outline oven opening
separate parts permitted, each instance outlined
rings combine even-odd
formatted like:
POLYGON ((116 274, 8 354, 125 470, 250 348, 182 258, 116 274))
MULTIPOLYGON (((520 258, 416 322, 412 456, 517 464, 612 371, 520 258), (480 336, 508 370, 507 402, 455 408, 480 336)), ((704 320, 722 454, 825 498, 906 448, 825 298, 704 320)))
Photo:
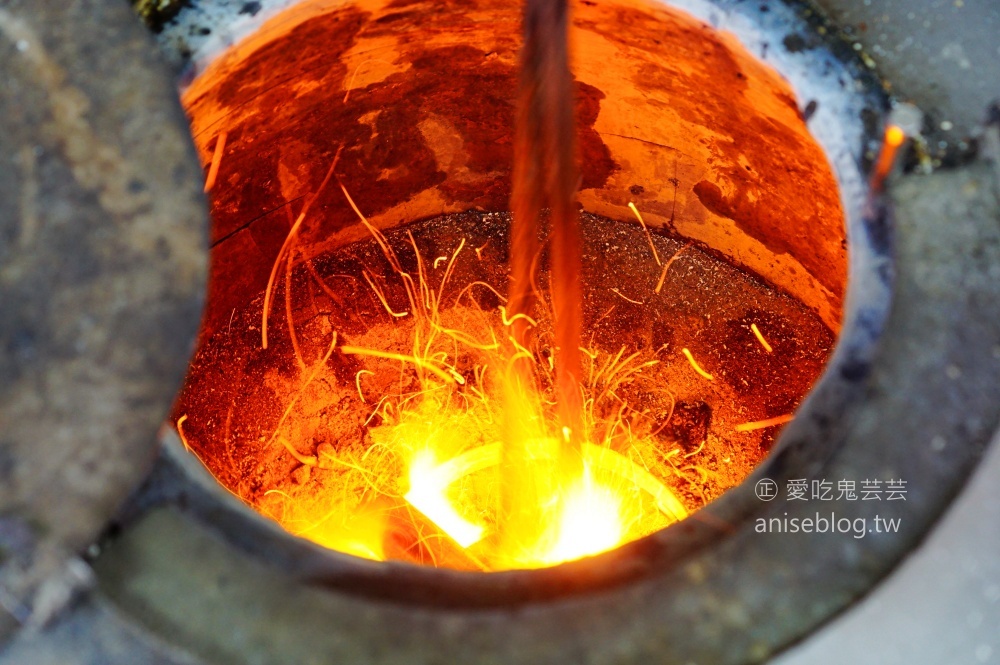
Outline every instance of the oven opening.
MULTIPOLYGON (((171 417, 186 446, 227 490, 295 535, 352 556, 474 571, 540 568, 604 552, 683 520, 747 477, 763 458, 823 370, 840 330, 847 273, 848 237, 838 178, 808 123, 818 104, 800 102, 788 81, 731 36, 675 8, 651 2, 582 3, 573 8, 569 33, 576 186, 571 202, 580 250, 557 270, 566 243, 545 193, 527 233, 518 234, 516 173, 521 7, 484 1, 409 7, 363 2, 335 8, 307 1, 270 17, 254 32, 203 65, 183 94, 212 202, 212 271, 200 346, 171 417), (559 300, 579 328, 575 337, 560 337, 559 300)), ((545 163, 520 176, 543 189, 553 167, 545 163)))

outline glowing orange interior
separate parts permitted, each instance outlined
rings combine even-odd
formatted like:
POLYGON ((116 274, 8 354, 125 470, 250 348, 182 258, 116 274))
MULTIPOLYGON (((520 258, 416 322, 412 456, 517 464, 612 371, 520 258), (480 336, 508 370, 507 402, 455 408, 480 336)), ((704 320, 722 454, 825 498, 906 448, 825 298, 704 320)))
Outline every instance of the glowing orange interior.
MULTIPOLYGON (((693 385, 729 400, 726 427, 735 446, 786 423, 823 361, 810 365, 807 381, 787 379, 779 411, 736 404, 746 391, 726 369, 727 360, 749 352, 772 364, 792 343, 761 317, 745 319, 747 345, 731 349, 710 334, 634 350, 613 337, 588 342, 589 376, 582 386, 586 431, 578 465, 559 463, 560 429, 553 418, 551 347, 542 311, 532 349, 513 342, 502 282, 470 279, 460 266, 502 260, 461 233, 431 244, 388 231, 404 223, 467 210, 502 211, 508 207, 519 16, 517 4, 495 0, 366 2, 303 2, 213 63, 184 95, 213 203, 213 268, 202 348, 174 413, 186 441, 224 485, 292 531, 334 549, 371 559, 396 559, 482 571, 547 566, 605 551, 683 519, 702 502, 678 494, 677 475, 694 484, 712 469, 661 435, 676 414, 677 396, 693 385), (306 412, 326 416, 348 391, 367 409, 362 448, 334 445, 298 423, 306 412), (365 238, 378 249, 349 291, 323 272, 324 257, 365 238), (307 299, 315 313, 363 296, 376 308, 348 332, 330 316, 302 316, 307 299), (256 420, 234 415, 242 408, 220 383, 232 380, 267 406, 256 420), (669 402, 671 415, 656 428, 643 422, 657 400, 669 402), (274 482, 267 470, 279 465, 297 475, 294 490, 274 482), (538 379, 526 386, 510 368, 527 359, 538 379), (373 391, 391 371, 401 377, 391 391, 373 391), (488 290, 497 305, 484 308, 471 294, 488 290), (671 356, 670 382, 657 378, 666 352, 671 356), (227 355, 210 350, 223 343, 242 350, 227 355), (309 481, 323 473, 338 480, 309 481)), ((670 295, 674 261, 724 261, 797 301, 827 332, 838 330, 846 261, 843 216, 833 175, 785 83, 727 36, 663 6, 622 0, 575 6, 573 36, 584 210, 642 229, 650 251, 634 293, 613 289, 623 311, 670 295), (649 229, 692 241, 660 257, 649 229)))

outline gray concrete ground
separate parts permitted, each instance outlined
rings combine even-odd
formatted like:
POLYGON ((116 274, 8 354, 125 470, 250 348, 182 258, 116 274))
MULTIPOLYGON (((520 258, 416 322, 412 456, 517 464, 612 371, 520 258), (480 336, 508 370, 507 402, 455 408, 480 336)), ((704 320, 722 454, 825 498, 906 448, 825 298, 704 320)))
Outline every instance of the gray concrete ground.
POLYGON ((916 101, 933 122, 937 141, 958 141, 972 133, 988 104, 1000 97, 1000 1, 990 0, 816 0, 818 4, 860 45, 874 62, 880 75, 892 83, 891 92, 903 101, 916 101))
POLYGON ((950 665, 1000 663, 1000 436, 996 438, 972 480, 922 546, 864 600, 798 646, 772 661, 772 665, 840 665, 847 663, 890 665, 950 665))

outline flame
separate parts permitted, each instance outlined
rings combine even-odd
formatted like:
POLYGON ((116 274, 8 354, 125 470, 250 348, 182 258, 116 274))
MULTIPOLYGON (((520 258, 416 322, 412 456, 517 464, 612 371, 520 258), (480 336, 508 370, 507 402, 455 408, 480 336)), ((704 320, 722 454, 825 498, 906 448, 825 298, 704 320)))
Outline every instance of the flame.
POLYGON ((896 125, 888 125, 885 130, 882 145, 875 165, 871 175, 871 184, 873 189, 877 191, 881 190, 896 162, 897 156, 906 139, 906 133, 902 128, 896 125))
POLYGON ((363 513, 339 523, 322 524, 299 534, 325 547, 370 560, 383 561, 387 558, 382 545, 382 536, 386 529, 385 519, 377 514, 363 513))
POLYGON ((586 469, 583 476, 567 491, 558 524, 558 535, 553 547, 538 558, 541 562, 549 565, 577 559, 612 549, 621 543, 624 534, 621 517, 622 499, 608 488, 596 484, 586 469))
MULTIPOLYGON (((302 389, 292 397, 270 440, 294 452, 301 448, 282 433, 285 420, 311 382, 322 374, 333 350, 369 363, 352 377, 361 403, 376 403, 366 422, 371 443, 364 453, 322 450, 308 460, 313 466, 342 469, 340 487, 318 487, 309 506, 300 493, 285 503, 286 513, 274 516, 288 529, 327 547, 378 561, 392 558, 481 570, 542 567, 597 554, 687 517, 685 507, 649 466, 664 463, 655 439, 635 437, 624 417, 630 408, 615 393, 658 360, 582 348, 579 431, 570 431, 558 414, 552 339, 525 313, 509 314, 504 305, 490 312, 460 304, 473 288, 485 288, 504 299, 491 285, 475 281, 454 293, 449 281, 466 240, 426 265, 414 237, 408 236, 417 274, 405 271, 394 246, 365 218, 342 185, 344 195, 380 248, 406 294, 407 306, 390 305, 385 284, 366 278, 373 295, 393 321, 390 329, 411 331, 404 349, 373 327, 371 334, 339 342, 336 332, 325 356, 310 367, 300 359, 302 389), (379 396, 361 387, 361 377, 389 364, 416 380, 417 387, 379 396), (523 338, 524 328, 536 331, 523 338)), ((293 260, 295 226, 276 262, 293 260)), ((266 330, 269 301, 263 313, 266 330)))
POLYGON ((462 517, 447 496, 448 489, 455 481, 469 473, 471 464, 461 458, 455 458, 438 464, 434 450, 424 449, 415 454, 409 465, 409 478, 410 490, 403 496, 409 503, 432 521, 459 545, 466 548, 481 540, 485 531, 485 527, 473 523, 462 517))

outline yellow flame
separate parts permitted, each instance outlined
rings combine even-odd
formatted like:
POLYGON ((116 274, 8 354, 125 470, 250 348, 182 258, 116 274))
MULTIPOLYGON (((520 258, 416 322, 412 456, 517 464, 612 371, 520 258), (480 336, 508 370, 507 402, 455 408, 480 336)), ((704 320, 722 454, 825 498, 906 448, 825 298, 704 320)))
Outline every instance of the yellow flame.
POLYGON ((460 462, 461 458, 456 458, 444 463, 438 463, 433 450, 425 449, 416 453, 410 463, 409 475, 410 489, 403 498, 432 521, 443 531, 460 545, 467 548, 482 539, 484 532, 484 527, 473 523, 462 517, 452 504, 447 495, 448 488, 457 480, 468 473, 469 466, 460 462))
POLYGON ((893 147, 898 147, 902 145, 906 136, 904 131, 899 127, 895 125, 891 125, 886 129, 885 136, 885 140, 887 144, 893 147))
POLYGON ((622 497, 610 488, 599 484, 594 480, 589 467, 585 465, 583 475, 568 490, 562 498, 562 504, 558 519, 555 543, 536 558, 542 565, 552 565, 593 555, 612 549, 622 542, 624 535, 622 525, 622 497))
MULTIPOLYGON (((435 288, 427 280, 428 269, 413 237, 409 237, 417 273, 403 271, 400 259, 385 237, 363 217, 341 184, 345 197, 380 247, 407 295, 406 320, 413 330, 409 348, 383 348, 379 331, 338 346, 335 334, 329 351, 308 375, 303 391, 325 366, 333 350, 364 358, 395 361, 416 375, 417 387, 380 397, 365 426, 377 415, 380 425, 367 429, 372 443, 362 455, 346 450, 308 460, 319 467, 335 463, 352 481, 342 481, 343 498, 330 509, 331 489, 317 488, 315 512, 325 513, 318 521, 283 515, 278 519, 292 530, 328 547, 371 559, 412 557, 417 561, 490 570, 546 566, 597 554, 687 517, 685 508, 669 488, 647 468, 642 449, 656 465, 658 444, 653 438, 636 438, 623 418, 626 406, 615 391, 659 361, 620 350, 616 354, 587 350, 590 366, 581 385, 585 406, 579 433, 560 426, 553 409, 553 354, 538 337, 525 347, 510 332, 515 320, 537 329, 537 322, 520 313, 508 318, 504 305, 495 310, 465 309, 456 304, 471 285, 461 288, 451 310, 440 305, 465 239, 448 256, 438 256, 434 268, 448 262, 435 288), (580 444, 567 459, 562 441, 579 436, 580 444)), ((365 274, 368 284, 387 312, 397 321, 402 317, 391 308, 380 287, 365 274)), ((366 401, 360 374, 374 374, 375 364, 353 376, 361 403, 366 401)), ((301 393, 291 400, 271 439, 285 441, 278 433, 301 393)), ((682 349, 696 371, 710 380, 686 349, 682 349)))

